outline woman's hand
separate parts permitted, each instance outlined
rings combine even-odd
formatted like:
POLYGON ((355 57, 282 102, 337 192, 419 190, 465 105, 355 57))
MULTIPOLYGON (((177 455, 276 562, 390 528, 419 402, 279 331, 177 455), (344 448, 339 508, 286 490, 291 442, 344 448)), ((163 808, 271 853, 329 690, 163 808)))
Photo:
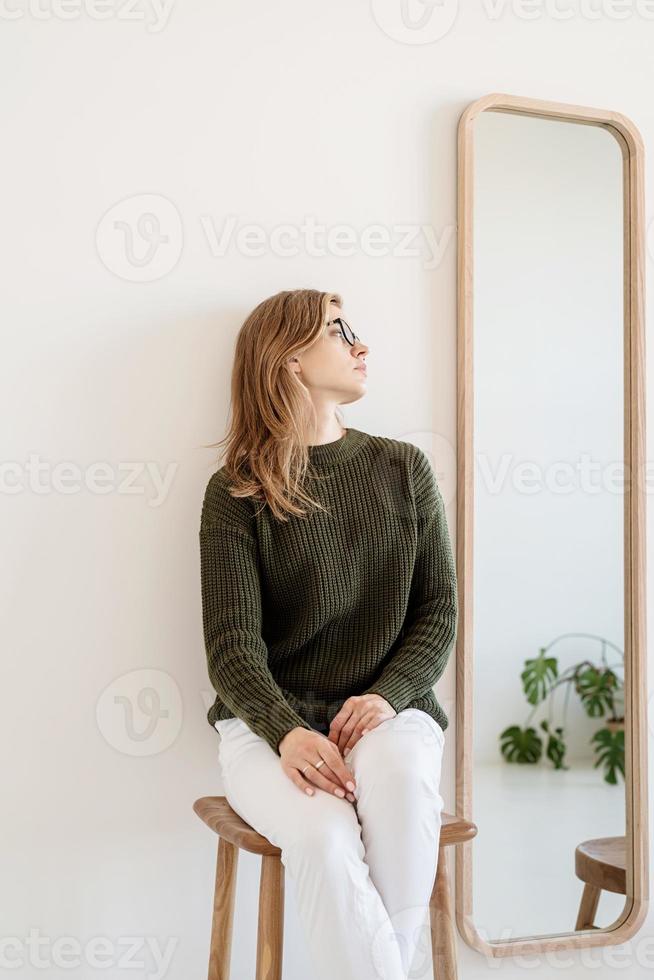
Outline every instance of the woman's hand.
POLYGON ((358 741, 367 731, 378 726, 381 722, 396 715, 395 709, 380 695, 372 693, 358 696, 352 696, 347 699, 331 722, 328 740, 334 743, 344 756, 358 741))
POLYGON ((355 803, 355 798, 351 790, 355 789, 356 779, 345 765, 337 747, 322 734, 300 726, 290 730, 280 741, 278 746, 281 758, 282 769, 298 787, 309 795, 314 795, 314 785, 328 792, 355 803), (316 769, 315 765, 322 759, 326 761, 316 769))

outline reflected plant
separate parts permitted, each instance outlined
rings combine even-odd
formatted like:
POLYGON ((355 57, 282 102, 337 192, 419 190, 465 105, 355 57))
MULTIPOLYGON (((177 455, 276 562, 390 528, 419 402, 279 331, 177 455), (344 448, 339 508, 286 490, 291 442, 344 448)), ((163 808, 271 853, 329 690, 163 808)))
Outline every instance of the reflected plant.
POLYGON ((564 762, 566 752, 565 729, 570 694, 574 689, 588 717, 605 719, 604 725, 596 731, 590 740, 596 759, 594 767, 602 766, 605 782, 615 785, 618 781, 618 772, 624 777, 624 654, 620 649, 605 638, 586 633, 568 633, 559 636, 540 649, 537 657, 526 660, 521 676, 522 686, 527 702, 534 706, 523 727, 513 725, 506 728, 500 734, 500 747, 503 758, 508 762, 535 765, 542 757, 544 740, 530 723, 539 706, 549 699, 548 717, 541 720, 539 726, 546 735, 545 754, 555 769, 570 769, 564 762), (548 654, 554 644, 570 637, 595 639, 601 644, 600 663, 596 664, 586 659, 568 668, 560 676, 557 658, 548 654), (554 692, 563 685, 566 689, 561 724, 554 726, 554 692), (621 659, 619 663, 608 664, 607 647, 617 651, 621 659), (621 703, 622 715, 617 714, 621 703))

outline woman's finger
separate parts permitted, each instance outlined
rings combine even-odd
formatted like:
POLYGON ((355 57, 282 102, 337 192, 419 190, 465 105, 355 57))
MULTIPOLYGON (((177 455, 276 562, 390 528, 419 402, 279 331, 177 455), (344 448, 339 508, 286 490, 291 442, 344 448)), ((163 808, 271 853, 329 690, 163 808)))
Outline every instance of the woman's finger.
POLYGON ((308 795, 314 795, 315 791, 310 782, 306 780, 299 770, 294 767, 287 767, 283 765, 282 767, 287 775, 291 780, 300 790, 308 795))
POLYGON ((374 726, 374 721, 375 713, 369 711, 364 714, 361 719, 356 728, 350 737, 343 751, 344 756, 363 736, 370 728, 374 726))
MULTIPOLYGON (((339 734, 338 743, 338 748, 343 756, 347 750, 347 747, 352 737, 360 723, 360 717, 357 713, 353 712, 343 726, 339 734)), ((354 739, 356 741, 358 737, 354 739)))
MULTIPOLYGON (((338 774, 328 766, 328 763, 323 766, 321 766, 319 772, 331 778, 336 784, 340 786, 338 774)), ((346 789, 344 798, 349 800, 351 802, 355 802, 356 798, 353 793, 346 789)), ((355 777, 351 776, 353 784, 355 777)))
POLYGON ((335 795, 340 798, 344 798, 346 794, 346 790, 341 786, 339 780, 326 763, 318 769, 314 765, 310 764, 304 770, 305 777, 311 782, 331 795, 335 795))

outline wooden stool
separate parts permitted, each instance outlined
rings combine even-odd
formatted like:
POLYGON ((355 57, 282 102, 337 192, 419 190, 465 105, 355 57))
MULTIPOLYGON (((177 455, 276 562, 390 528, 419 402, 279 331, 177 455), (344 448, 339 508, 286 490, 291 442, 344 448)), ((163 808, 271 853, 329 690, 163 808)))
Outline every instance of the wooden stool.
POLYGON ((585 883, 578 913, 575 930, 597 928, 594 923, 600 896, 602 890, 626 895, 626 871, 625 836, 617 836, 586 840, 575 848, 575 872, 578 878, 585 883))
MULTIPOLYGON (((281 861, 281 850, 257 832, 232 809, 224 796, 199 798, 193 805, 194 812, 219 836, 213 911, 208 980, 229 980, 238 852, 239 848, 261 856, 256 968, 256 980, 282 980, 284 896, 284 866, 281 861)), ((442 812, 439 853, 436 876, 429 905, 434 971, 439 980, 456 980, 456 946, 445 847, 471 840, 477 834, 477 827, 473 823, 442 812)))

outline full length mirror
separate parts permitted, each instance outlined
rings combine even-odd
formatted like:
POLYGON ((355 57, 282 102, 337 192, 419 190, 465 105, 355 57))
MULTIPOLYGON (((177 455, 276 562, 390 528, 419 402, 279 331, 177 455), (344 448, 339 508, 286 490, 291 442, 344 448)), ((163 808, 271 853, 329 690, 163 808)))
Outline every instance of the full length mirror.
POLYGON ((634 840, 634 815, 641 812, 642 786, 634 782, 633 749, 644 743, 643 723, 633 691, 634 667, 641 670, 643 621, 633 589, 642 587, 640 559, 644 526, 637 519, 638 492, 630 481, 635 429, 642 435, 634 344, 632 204, 624 169, 629 160, 623 138, 609 127, 578 118, 522 112, 491 105, 473 118, 474 162, 467 173, 468 251, 463 377, 466 385, 469 465, 463 481, 465 560, 467 696, 465 816, 475 820, 479 835, 468 845, 466 931, 474 920, 475 944, 505 951, 524 941, 537 942, 560 936, 610 934, 629 921, 643 901, 642 840, 634 840))

